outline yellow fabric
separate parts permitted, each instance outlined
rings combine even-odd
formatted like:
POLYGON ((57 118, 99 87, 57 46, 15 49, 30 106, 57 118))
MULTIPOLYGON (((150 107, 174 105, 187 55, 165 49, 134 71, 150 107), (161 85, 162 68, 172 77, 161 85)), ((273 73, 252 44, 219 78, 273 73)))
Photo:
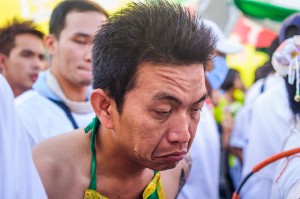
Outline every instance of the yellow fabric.
MULTIPOLYGON (((149 184, 148 184, 143 193, 143 199, 153 198, 151 196, 156 190, 158 197, 158 199, 166 199, 165 194, 159 171, 156 174, 149 184)), ((95 190, 87 189, 86 188, 84 195, 84 199, 109 199, 96 191, 95 190)))
POLYGON ((88 189, 85 190, 84 199, 109 199, 106 197, 101 195, 101 194, 94 190, 88 189))
POLYGON ((143 199, 146 199, 150 197, 155 191, 156 190, 158 195, 158 199, 165 199, 165 193, 163 187, 162 181, 159 172, 158 171, 152 180, 147 186, 143 193, 143 199))

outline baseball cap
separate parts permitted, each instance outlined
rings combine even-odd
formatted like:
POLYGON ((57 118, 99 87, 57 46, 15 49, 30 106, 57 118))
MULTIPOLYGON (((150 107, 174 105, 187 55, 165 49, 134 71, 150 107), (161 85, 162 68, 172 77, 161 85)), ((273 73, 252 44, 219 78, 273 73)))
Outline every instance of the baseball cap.
POLYGON ((279 42, 281 43, 286 39, 292 37, 294 35, 300 35, 300 13, 295 13, 286 18, 283 22, 279 33, 279 42))
POLYGON ((234 42, 231 41, 226 38, 223 32, 219 27, 217 24, 212 21, 205 19, 203 21, 205 25, 211 28, 213 33, 218 39, 216 45, 216 50, 222 53, 227 54, 232 54, 240 52, 243 48, 243 47, 240 43, 234 42))

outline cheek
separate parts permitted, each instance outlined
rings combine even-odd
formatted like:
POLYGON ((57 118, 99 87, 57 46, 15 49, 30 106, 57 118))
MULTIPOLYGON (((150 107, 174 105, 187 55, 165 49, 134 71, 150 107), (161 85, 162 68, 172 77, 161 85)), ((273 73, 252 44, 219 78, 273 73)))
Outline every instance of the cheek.
POLYGON ((198 123, 198 122, 194 124, 193 124, 190 131, 192 137, 194 137, 197 129, 198 123))
POLYGON ((155 145, 158 141, 160 136, 159 136, 160 134, 158 125, 154 125, 150 123, 152 122, 146 121, 141 121, 141 123, 139 123, 139 129, 140 129, 136 136, 140 141, 140 143, 144 143, 146 142, 150 144, 148 145, 155 145))
POLYGON ((67 62, 71 62, 72 60, 76 60, 78 55, 77 54, 78 50, 78 46, 76 46, 71 42, 61 42, 57 47, 57 53, 59 57, 60 55, 60 59, 65 60, 67 62))
POLYGON ((158 127, 160 125, 154 125, 148 120, 139 120, 140 122, 133 127, 131 132, 131 139, 129 140, 129 144, 134 144, 134 149, 135 151, 139 151, 139 155, 145 157, 143 158, 147 157, 151 158, 152 153, 154 152, 156 148, 159 148, 160 143, 163 136, 162 129, 158 127))
POLYGON ((12 72, 12 73, 16 74, 21 77, 22 76, 24 75, 24 71, 25 73, 27 69, 28 70, 30 62, 27 59, 18 57, 19 58, 17 58, 9 63, 9 66, 12 72))
POLYGON ((200 116, 198 119, 192 122, 191 122, 189 130, 191 136, 190 143, 192 141, 195 136, 197 129, 200 119, 200 116))
POLYGON ((73 52, 72 51, 68 51, 67 48, 63 51, 64 53, 59 54, 59 61, 63 67, 59 67, 59 70, 64 74, 67 76, 71 76, 69 75, 74 72, 75 65, 76 61, 76 55, 71 53, 73 52))

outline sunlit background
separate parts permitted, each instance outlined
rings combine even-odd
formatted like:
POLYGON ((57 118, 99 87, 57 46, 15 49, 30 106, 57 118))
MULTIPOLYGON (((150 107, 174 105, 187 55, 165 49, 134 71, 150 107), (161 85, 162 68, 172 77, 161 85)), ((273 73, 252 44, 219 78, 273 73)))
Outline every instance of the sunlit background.
MULTIPOLYGON (((263 64, 268 58, 267 54, 263 52, 270 44, 277 34, 283 19, 292 13, 300 11, 300 0, 210 0, 172 0, 186 6, 195 12, 199 16, 212 20, 217 23, 228 37, 230 39, 242 43, 245 48, 241 53, 234 55, 230 55, 227 57, 230 67, 238 69, 245 84, 248 88, 252 84, 254 77, 254 73, 255 69, 263 64)), ((2 26, 10 20, 14 18, 31 19, 38 23, 43 32, 48 33, 48 22, 51 12, 55 5, 62 0, 0 0, 0 26, 2 26)), ((130 0, 95 0, 111 14, 116 10, 127 4, 130 0)))

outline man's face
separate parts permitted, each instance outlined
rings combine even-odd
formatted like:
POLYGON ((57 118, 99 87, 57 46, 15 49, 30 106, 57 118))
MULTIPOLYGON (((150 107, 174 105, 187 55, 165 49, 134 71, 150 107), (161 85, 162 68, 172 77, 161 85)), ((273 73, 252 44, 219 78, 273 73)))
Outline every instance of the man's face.
POLYGON ((91 52, 92 45, 92 41, 93 37, 101 23, 105 21, 106 19, 105 15, 97 12, 92 11, 84 12, 74 12, 69 13, 66 17, 64 29, 61 32, 59 38, 55 38, 50 48, 50 52, 52 56, 52 69, 58 79, 68 82, 73 85, 80 85, 84 86, 90 84, 92 77, 91 52))
POLYGON ((24 33, 25 34, 20 34, 15 37, 15 45, 10 52, 8 57, 2 54, 3 58, 1 64, 3 64, 3 74, 9 83, 15 95, 18 95, 32 88, 32 86, 37 79, 39 72, 44 64, 44 47, 42 39, 32 34, 24 33))
POLYGON ((163 170, 175 167, 188 151, 193 140, 200 117, 200 110, 203 106, 206 95, 204 76, 204 70, 201 65, 181 66, 176 66, 154 65, 149 63, 145 63, 141 65, 137 75, 137 79, 135 87, 126 94, 121 114, 114 110, 114 126, 115 138, 120 145, 125 154, 129 153, 129 159, 131 159, 138 165, 156 170, 163 170))

